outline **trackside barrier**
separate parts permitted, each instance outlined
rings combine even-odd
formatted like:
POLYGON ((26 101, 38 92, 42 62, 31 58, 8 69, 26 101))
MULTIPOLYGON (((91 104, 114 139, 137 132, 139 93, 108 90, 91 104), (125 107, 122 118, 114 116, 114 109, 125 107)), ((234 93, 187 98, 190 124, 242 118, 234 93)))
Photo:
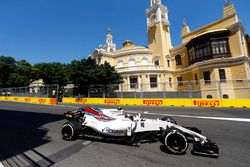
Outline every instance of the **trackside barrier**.
POLYGON ((116 105, 145 106, 163 106, 170 107, 168 106, 185 107, 223 107, 250 108, 250 100, 237 100, 207 99, 147 99, 117 98, 63 98, 62 103, 81 104, 86 104, 86 105, 90 104, 111 105, 116 105))
POLYGON ((52 105, 56 105, 57 103, 57 99, 55 98, 41 98, 25 97, 15 97, 11 96, 3 97, 5 96, 0 96, 0 101, 11 101, 15 102, 28 103, 43 104, 52 105))

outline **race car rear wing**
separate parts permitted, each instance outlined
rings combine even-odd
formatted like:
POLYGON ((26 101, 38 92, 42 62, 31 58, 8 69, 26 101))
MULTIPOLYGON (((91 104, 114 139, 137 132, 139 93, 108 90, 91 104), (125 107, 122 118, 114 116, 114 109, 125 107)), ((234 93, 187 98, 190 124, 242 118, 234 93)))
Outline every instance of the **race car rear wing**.
POLYGON ((70 120, 78 120, 83 117, 84 117, 84 112, 81 110, 72 110, 74 111, 69 111, 65 113, 64 114, 65 119, 70 120))

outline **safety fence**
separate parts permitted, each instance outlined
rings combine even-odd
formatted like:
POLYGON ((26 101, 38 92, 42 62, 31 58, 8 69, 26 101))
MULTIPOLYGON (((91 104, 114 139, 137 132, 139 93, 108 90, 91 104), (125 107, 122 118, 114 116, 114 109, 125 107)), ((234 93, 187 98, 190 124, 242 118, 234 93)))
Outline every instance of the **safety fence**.
POLYGON ((168 82, 160 83, 156 82, 152 82, 148 84, 139 84, 137 80, 130 80, 131 83, 127 83, 112 85, 93 85, 79 88, 74 86, 70 87, 65 87, 63 93, 63 97, 68 97, 75 98, 73 97, 88 98, 190 98, 213 99, 250 99, 250 80, 236 80, 228 81, 230 80, 212 81, 203 81, 205 80, 190 81, 168 82))
POLYGON ((59 87, 58 85, 30 85, 32 86, 23 87, 5 88, 1 88, 0 91, 0 96, 4 96, 21 97, 31 97, 48 98, 56 98, 58 97, 59 87))
POLYGON ((52 105, 56 105, 57 103, 57 99, 55 98, 43 98, 27 97, 21 97, 5 96, 0 96, 0 101, 10 101, 15 102, 28 103, 41 104, 52 105))

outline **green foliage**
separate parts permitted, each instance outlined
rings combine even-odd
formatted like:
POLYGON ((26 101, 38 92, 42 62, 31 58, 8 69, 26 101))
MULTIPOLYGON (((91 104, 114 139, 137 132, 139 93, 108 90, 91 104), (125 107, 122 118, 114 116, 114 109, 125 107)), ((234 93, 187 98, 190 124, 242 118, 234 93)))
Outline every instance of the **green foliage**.
POLYGON ((106 62, 102 65, 98 65, 95 60, 90 58, 84 59, 80 61, 72 61, 71 66, 71 74, 70 78, 73 84, 74 84, 79 87, 86 87, 90 85, 100 85, 117 84, 122 82, 122 80, 119 74, 115 71, 114 67, 111 67, 109 63, 106 62))
POLYGON ((102 65, 98 65, 94 59, 90 58, 85 58, 79 61, 77 60, 72 61, 70 64, 64 64, 55 62, 51 63, 40 63, 33 66, 25 60, 16 61, 14 58, 10 57, 0 56, 0 88, 15 87, 19 87, 28 86, 31 82, 42 78, 45 84, 58 84, 60 91, 66 85, 72 83, 86 94, 90 91, 85 89, 91 85, 104 85, 105 87, 110 84, 118 84, 122 82, 122 78, 120 76, 110 64, 106 62, 102 65))
POLYGON ((32 72, 33 78, 35 80, 41 78, 45 83, 46 84, 58 84, 63 86, 67 84, 68 80, 67 81, 66 70, 66 65, 64 64, 53 62, 55 63, 42 63, 34 65, 32 72))
POLYGON ((9 81, 10 77, 17 72, 17 64, 14 58, 10 57, 0 56, 0 87, 7 87, 11 86, 11 83, 9 81))

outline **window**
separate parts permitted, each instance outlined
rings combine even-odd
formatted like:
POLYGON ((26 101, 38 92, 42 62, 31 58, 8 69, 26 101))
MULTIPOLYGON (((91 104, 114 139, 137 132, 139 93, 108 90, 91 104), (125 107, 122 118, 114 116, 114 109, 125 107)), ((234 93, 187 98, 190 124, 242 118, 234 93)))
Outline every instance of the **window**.
POLYGON ((159 60, 157 60, 153 63, 155 63, 155 66, 159 66, 159 60))
POLYGON ((207 71, 203 72, 203 73, 205 84, 210 84, 211 82, 210 76, 210 72, 208 71, 207 71))
POLYGON ((229 99, 229 95, 225 94, 223 95, 223 99, 229 99))
POLYGON ((213 38, 212 40, 211 38, 211 43, 213 54, 222 54, 229 53, 229 49, 228 40, 227 38, 213 38))
POLYGON ((179 66, 177 65, 182 65, 182 63, 181 54, 180 56, 179 54, 175 56, 176 65, 179 66))
POLYGON ((211 95, 207 95, 207 99, 213 99, 213 96, 211 95))
POLYGON ((135 60, 134 59, 130 59, 128 65, 130 67, 132 67, 136 65, 135 60))
POLYGON ((183 81, 182 77, 177 77, 177 80, 178 86, 183 86, 183 81))
POLYGON ((122 60, 118 62, 117 67, 120 68, 124 66, 124 64, 122 60))
POLYGON ((226 82, 226 77, 225 70, 223 69, 219 69, 219 72, 220 82, 226 82))
POLYGON ((157 76, 150 76, 150 87, 153 88, 157 88, 157 76))
POLYGON ((167 62, 167 66, 170 67, 170 60, 168 58, 167 62))
POLYGON ((197 74, 195 74, 195 82, 197 86, 199 83, 197 74))
POLYGON ((148 59, 147 58, 143 58, 141 64, 145 66, 148 65, 148 59))
POLYGON ((138 82, 137 77, 131 77, 130 80, 130 88, 134 89, 138 87, 138 82))
POLYGON ((197 38, 199 39, 195 39, 187 45, 188 52, 189 62, 190 65, 195 63, 198 62, 215 58, 224 57, 230 57, 230 49, 229 44, 228 37, 220 37, 220 35, 215 36, 211 36, 207 35, 208 36, 197 38))
POLYGON ((172 88, 172 78, 170 76, 169 81, 169 87, 172 88))

